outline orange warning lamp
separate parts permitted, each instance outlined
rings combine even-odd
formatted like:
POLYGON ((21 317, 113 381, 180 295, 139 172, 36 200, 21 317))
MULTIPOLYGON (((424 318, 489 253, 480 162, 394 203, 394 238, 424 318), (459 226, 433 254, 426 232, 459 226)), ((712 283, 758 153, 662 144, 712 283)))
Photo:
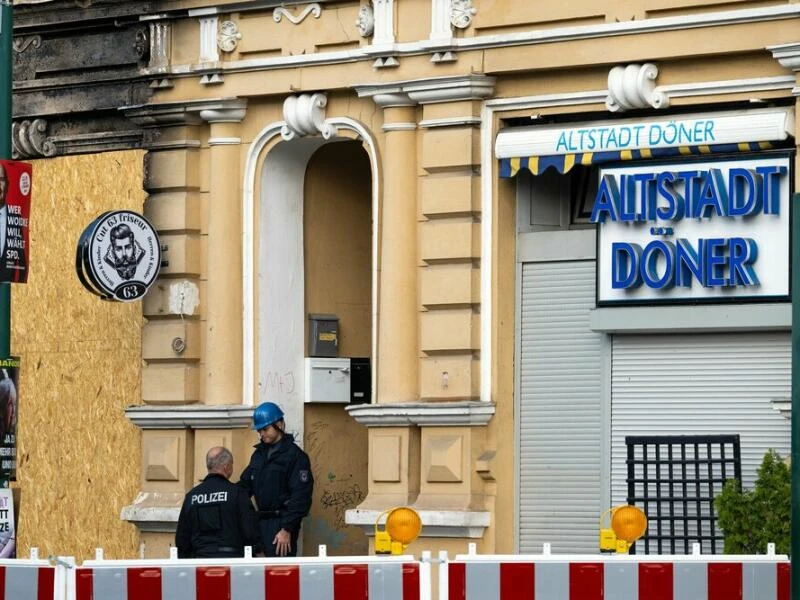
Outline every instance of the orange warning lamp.
POLYGON ((600 526, 600 536, 599 543, 601 552, 607 552, 626 553, 635 542, 644 535, 648 525, 646 516, 642 510, 634 506, 628 505, 621 505, 607 510, 601 515, 600 526), (611 517, 610 528, 603 528, 602 523, 605 516, 610 513, 611 517))
POLYGON ((407 546, 419 536, 422 526, 421 520, 418 513, 409 507, 398 507, 382 512, 375 524, 375 554, 389 554, 398 555, 403 554, 407 546), (387 516, 383 530, 379 530, 379 524, 383 516, 387 516))

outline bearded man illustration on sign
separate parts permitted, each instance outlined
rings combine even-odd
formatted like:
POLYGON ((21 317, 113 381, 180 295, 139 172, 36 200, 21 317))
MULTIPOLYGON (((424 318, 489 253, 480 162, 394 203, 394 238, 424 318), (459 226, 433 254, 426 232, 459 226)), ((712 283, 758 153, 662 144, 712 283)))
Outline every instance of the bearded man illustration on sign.
POLYGON ((125 280, 129 280, 134 277, 136 270, 144 255, 144 251, 140 244, 136 241, 133 232, 127 224, 122 223, 112 228, 109 234, 110 242, 108 250, 104 259, 106 263, 115 268, 120 277, 125 280))

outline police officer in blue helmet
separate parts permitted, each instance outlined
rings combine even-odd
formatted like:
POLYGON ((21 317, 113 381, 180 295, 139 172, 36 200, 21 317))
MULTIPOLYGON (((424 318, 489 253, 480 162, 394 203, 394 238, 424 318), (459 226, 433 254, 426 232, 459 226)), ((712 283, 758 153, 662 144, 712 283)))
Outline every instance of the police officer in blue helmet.
POLYGON ((238 485, 244 488, 251 497, 255 497, 259 518, 260 535, 264 554, 268 557, 296 556, 298 539, 302 520, 308 513, 312 502, 313 478, 308 455, 297 446, 292 435, 285 432, 284 412, 273 402, 263 402, 255 410, 253 416, 253 427, 258 433, 261 442, 256 445, 249 464, 242 473, 238 485))

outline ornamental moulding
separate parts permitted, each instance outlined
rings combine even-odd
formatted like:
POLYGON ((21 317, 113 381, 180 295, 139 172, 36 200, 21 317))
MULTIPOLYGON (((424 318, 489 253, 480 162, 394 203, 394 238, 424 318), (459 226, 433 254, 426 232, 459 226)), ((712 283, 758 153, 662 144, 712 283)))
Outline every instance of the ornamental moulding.
POLYGON ((48 137, 46 133, 47 127, 47 122, 43 119, 35 119, 33 120, 25 120, 12 123, 12 154, 14 158, 28 158, 51 157, 55 155, 57 151, 56 145, 48 137))
POLYGON ((477 9, 472 4, 472 0, 452 0, 450 21, 453 26, 459 29, 466 29, 471 25, 473 16, 477 13, 477 9))
POLYGON ((609 71, 608 80, 608 96, 605 103, 610 112, 623 112, 627 110, 647 108, 663 109, 669 107, 669 97, 664 93, 656 89, 655 80, 658 74, 658 68, 653 63, 631 64, 625 66, 616 66, 609 71))
POLYGON ((360 35, 365 38, 372 36, 374 29, 375 21, 373 8, 369 5, 362 5, 359 10, 358 18, 355 23, 360 35))
POLYGON ((40 35, 33 35, 29 36, 25 36, 14 38, 12 44, 13 50, 18 53, 22 53, 30 47, 37 49, 41 47, 42 39, 40 35))
POLYGON ((302 137, 314 135, 321 135, 326 140, 336 135, 336 127, 326 120, 325 108, 327 104, 327 96, 320 92, 314 94, 303 94, 286 98, 283 107, 284 124, 281 129, 281 136, 288 141, 298 137, 302 137))
POLYGON ((280 23, 284 15, 292 23, 296 25, 302 22, 311 13, 316 19, 321 16, 322 9, 319 3, 314 3, 306 6, 299 15, 296 17, 284 7, 278 7, 273 10, 273 18, 276 23, 280 23))
POLYGON ((238 41, 242 39, 242 35, 239 31, 238 26, 234 21, 223 21, 220 27, 217 38, 217 45, 222 52, 229 53, 234 51, 238 45, 238 41))

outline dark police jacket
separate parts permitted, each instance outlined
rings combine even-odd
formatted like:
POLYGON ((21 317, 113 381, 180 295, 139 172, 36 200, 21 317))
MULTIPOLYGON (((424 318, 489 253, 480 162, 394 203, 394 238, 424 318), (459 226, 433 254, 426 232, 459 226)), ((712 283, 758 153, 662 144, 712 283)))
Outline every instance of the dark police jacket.
POLYGON ((290 434, 285 434, 272 448, 262 442, 256 445, 249 464, 242 473, 238 484, 250 495, 255 496, 260 516, 264 518, 279 518, 281 528, 293 534, 299 531, 302 518, 308 514, 312 502, 313 480, 308 455, 294 443, 294 437, 290 434))
POLYGON ((253 546, 253 554, 260 551, 257 516, 248 495, 239 487, 220 474, 209 474, 200 484, 187 493, 181 509, 176 531, 176 543, 179 558, 210 558, 243 557, 245 545, 253 546))

